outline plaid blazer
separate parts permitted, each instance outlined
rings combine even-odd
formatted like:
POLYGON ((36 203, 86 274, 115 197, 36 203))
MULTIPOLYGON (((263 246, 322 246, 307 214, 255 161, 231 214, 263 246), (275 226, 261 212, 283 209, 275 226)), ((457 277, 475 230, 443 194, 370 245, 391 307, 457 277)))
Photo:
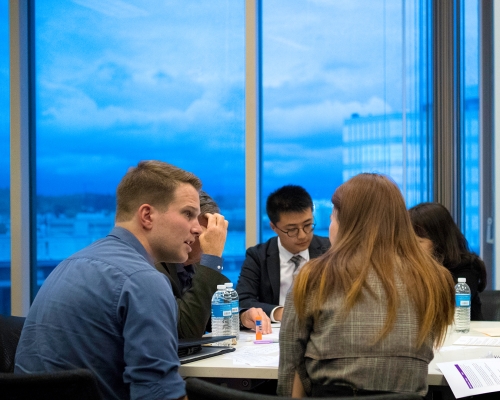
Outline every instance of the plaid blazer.
POLYGON ((335 294, 331 295, 323 305, 319 318, 314 319, 310 312, 307 312, 305 326, 299 326, 293 304, 292 291, 288 292, 280 334, 280 350, 278 394, 290 397, 295 371, 299 374, 306 393, 310 394, 312 385, 329 385, 334 384, 347 385, 358 389, 397 392, 409 392, 418 393, 423 396, 427 393, 427 383, 428 365, 433 357, 433 337, 429 336, 421 347, 417 348, 416 343, 419 325, 415 310, 402 283, 397 283, 400 299, 396 321, 391 332, 382 340, 375 343, 379 333, 385 322, 387 299, 381 283, 373 271, 368 277, 367 281, 372 293, 364 287, 360 300, 343 319, 341 314, 344 298, 335 294))

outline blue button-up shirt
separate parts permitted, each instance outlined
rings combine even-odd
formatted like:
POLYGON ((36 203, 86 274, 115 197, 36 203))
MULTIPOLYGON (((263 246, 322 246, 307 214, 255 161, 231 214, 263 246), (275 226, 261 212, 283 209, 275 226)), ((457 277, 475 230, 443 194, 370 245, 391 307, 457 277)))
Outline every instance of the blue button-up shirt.
POLYGON ((106 237, 94 243, 60 263, 48 277, 36 297, 28 314, 17 349, 15 373, 28 373, 79 368, 89 368, 96 374, 104 399, 176 399, 185 395, 185 384, 178 373, 179 361, 177 354, 177 308, 168 279, 154 268, 152 259, 135 236, 125 229, 117 227, 106 237))

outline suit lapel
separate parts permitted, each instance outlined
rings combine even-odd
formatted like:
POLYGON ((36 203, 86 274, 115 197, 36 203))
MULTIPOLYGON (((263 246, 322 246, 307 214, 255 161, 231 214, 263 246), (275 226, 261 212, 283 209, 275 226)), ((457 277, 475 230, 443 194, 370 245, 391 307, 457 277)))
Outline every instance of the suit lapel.
POLYGON ((275 304, 279 304, 280 288, 280 261, 277 237, 275 237, 271 242, 267 252, 267 268, 268 276, 272 292, 272 302, 275 304))
POLYGON ((162 273, 168 277, 171 284, 173 293, 175 297, 180 297, 182 296, 179 279, 177 275, 177 266, 173 263, 168 263, 162 262, 157 264, 156 262, 155 267, 158 271, 162 273))

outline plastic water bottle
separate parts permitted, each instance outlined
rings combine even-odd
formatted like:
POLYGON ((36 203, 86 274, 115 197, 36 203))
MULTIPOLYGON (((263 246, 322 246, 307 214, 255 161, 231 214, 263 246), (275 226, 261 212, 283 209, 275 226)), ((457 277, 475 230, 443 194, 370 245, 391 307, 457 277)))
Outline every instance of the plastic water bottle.
POLYGON ((231 302, 232 313, 231 334, 237 337, 232 340, 232 344, 237 344, 237 341, 239 338, 240 323, 239 316, 239 297, 237 292, 233 288, 233 283, 225 283, 226 290, 231 294, 232 304, 231 302))
POLYGON ((470 319, 471 297, 470 287, 466 283, 466 278, 458 278, 458 282, 455 287, 455 298, 456 304, 454 321, 455 323, 455 332, 464 333, 468 333, 470 329, 470 319))
MULTIPOLYGON (((217 285, 217 289, 212 298, 211 316, 212 330, 212 336, 224 336, 231 335, 231 326, 232 318, 231 301, 232 301, 230 293, 226 289, 225 285, 217 285)), ((222 346, 228 346, 231 344, 231 340, 226 340, 221 342, 217 342, 217 345, 222 346)))

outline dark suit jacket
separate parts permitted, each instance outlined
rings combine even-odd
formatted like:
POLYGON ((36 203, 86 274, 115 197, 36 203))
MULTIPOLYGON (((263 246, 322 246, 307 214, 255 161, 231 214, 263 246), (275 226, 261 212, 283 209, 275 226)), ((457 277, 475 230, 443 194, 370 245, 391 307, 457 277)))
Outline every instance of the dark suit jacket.
MULTIPOLYGON (((279 305, 280 289, 280 261, 277 237, 273 237, 266 242, 249 248, 246 253, 246 257, 242 267, 236 290, 238 293, 241 308, 248 308, 255 307, 262 308, 269 317, 273 309, 279 305)), ((326 252, 330 245, 329 238, 314 235, 309 248, 310 259, 315 258, 326 252)))
POLYGON ((217 285, 229 282, 229 279, 217 271, 200 264, 193 265, 195 272, 192 278, 192 286, 182 295, 180 282, 177 273, 177 264, 173 263, 157 263, 155 267, 169 278, 178 307, 177 325, 179 338, 200 338, 205 332, 211 316, 211 298, 217 289, 217 285))

